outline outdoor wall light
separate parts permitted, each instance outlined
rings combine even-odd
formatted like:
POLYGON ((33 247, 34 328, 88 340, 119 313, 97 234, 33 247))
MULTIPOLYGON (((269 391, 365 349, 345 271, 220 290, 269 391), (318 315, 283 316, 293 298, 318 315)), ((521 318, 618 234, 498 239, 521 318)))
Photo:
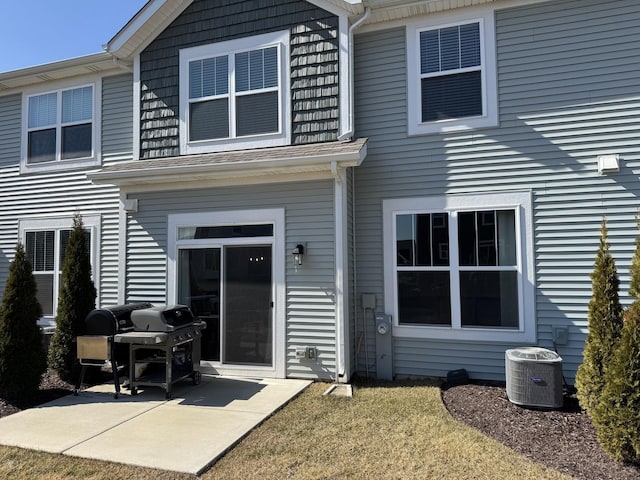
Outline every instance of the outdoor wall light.
POLYGON ((301 266, 303 263, 303 258, 305 251, 305 249, 303 244, 297 244, 295 248, 294 248, 292 252, 293 258, 293 262, 294 266, 301 266))

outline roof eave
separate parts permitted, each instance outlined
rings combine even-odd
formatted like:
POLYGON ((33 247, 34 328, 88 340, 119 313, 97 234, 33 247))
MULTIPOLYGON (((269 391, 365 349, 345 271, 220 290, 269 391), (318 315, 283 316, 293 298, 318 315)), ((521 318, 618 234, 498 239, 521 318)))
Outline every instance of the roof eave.
POLYGON ((113 59, 108 53, 102 52, 93 54, 15 70, 7 72, 0 73, 0 92, 16 88, 20 88, 44 82, 48 82, 85 74, 94 74, 119 68, 118 65, 114 64, 113 59))
POLYGON ((305 156, 294 156, 283 159, 263 159, 233 162, 229 163, 215 163, 200 165, 175 165, 163 167, 145 168, 145 161, 140 161, 140 168, 115 171, 103 170, 88 173, 88 177, 93 183, 114 185, 124 188, 135 186, 145 186, 156 185, 166 189, 168 185, 174 184, 176 189, 184 187, 185 183, 206 181, 227 182, 234 178, 238 180, 236 184, 247 183, 257 183, 253 179, 260 177, 280 181, 293 175, 299 176, 304 174, 323 175, 329 178, 333 176, 336 168, 358 167, 363 161, 367 153, 367 146, 365 142, 359 150, 352 152, 321 155, 311 157, 305 156))
POLYGON ((194 0, 149 0, 136 14, 103 48, 112 55, 121 60, 131 60, 135 54, 143 49, 179 15, 194 0))

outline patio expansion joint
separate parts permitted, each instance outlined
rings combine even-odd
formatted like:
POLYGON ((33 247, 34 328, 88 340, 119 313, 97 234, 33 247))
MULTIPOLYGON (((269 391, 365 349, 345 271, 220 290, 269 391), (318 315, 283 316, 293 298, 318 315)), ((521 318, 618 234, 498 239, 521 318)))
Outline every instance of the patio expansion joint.
POLYGON ((70 450, 105 433, 118 427, 134 419, 142 416, 168 403, 171 400, 166 400, 160 402, 156 405, 149 408, 143 411, 133 415, 125 418, 121 421, 89 436, 84 438, 73 444, 69 446, 59 453, 64 454, 70 450))

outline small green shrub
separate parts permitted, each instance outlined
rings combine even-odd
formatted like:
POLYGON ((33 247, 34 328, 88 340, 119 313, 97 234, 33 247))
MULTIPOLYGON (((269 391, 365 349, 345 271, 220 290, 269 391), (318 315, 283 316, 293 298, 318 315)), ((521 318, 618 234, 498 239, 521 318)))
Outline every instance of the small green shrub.
POLYGON ((615 459, 627 462, 640 463, 640 304, 640 300, 636 300, 626 311, 620 341, 610 364, 605 373, 605 384, 601 399, 591 417, 601 444, 615 459))
POLYGON ((591 415, 600 399, 605 384, 604 371, 611 360, 622 329, 622 309, 619 299, 619 281, 616 268, 615 261, 609 250, 610 246, 607 240, 607 234, 606 219, 602 220, 600 244, 597 252, 594 269, 591 275, 592 281, 592 297, 588 306, 588 327, 589 331, 585 343, 583 358, 583 362, 579 367, 576 375, 575 384, 580 405, 591 415))
POLYGON ((77 379, 79 372, 79 366, 76 356, 76 337, 85 334, 85 319, 89 312, 95 308, 96 289, 91 278, 90 252, 81 217, 77 214, 74 218, 73 226, 66 249, 62 268, 61 281, 56 320, 56 329, 51 339, 48 357, 49 366, 56 370, 62 380, 71 382, 77 379))
POLYGON ((42 341, 42 335, 37 323, 42 313, 41 307, 36 297, 37 287, 32 271, 32 267, 27 258, 22 244, 18 243, 14 259, 9 268, 9 273, 0 310, 0 393, 3 397, 20 400, 29 396, 38 390, 42 375, 46 370, 46 355, 42 341))

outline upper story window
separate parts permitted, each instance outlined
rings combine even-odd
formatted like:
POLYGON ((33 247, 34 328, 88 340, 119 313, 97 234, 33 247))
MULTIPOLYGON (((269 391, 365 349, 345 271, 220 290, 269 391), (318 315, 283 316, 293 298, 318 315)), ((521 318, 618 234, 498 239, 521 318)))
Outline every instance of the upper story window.
POLYGON ((185 49, 180 52, 181 112, 181 153, 185 154, 282 145, 290 144, 289 119, 288 64, 289 32, 277 32, 246 38, 185 49))
POLYGON ((480 18, 462 18, 457 22, 444 24, 416 23, 407 26, 409 134, 413 135, 493 126, 497 125, 497 112, 495 62, 495 40, 493 11, 480 18))
POLYGON ((386 297, 392 305, 386 305, 395 320, 394 334, 401 336, 497 341, 534 341, 535 335, 534 295, 532 276, 531 239, 529 226, 531 221, 530 197, 528 193, 514 193, 388 200, 384 201, 385 263, 386 297))
POLYGON ((70 86, 42 92, 25 92, 23 103, 23 138, 22 171, 34 171, 71 168, 81 166, 95 165, 100 161, 97 151, 98 135, 97 108, 99 87, 95 84, 86 84, 79 86, 70 86))

